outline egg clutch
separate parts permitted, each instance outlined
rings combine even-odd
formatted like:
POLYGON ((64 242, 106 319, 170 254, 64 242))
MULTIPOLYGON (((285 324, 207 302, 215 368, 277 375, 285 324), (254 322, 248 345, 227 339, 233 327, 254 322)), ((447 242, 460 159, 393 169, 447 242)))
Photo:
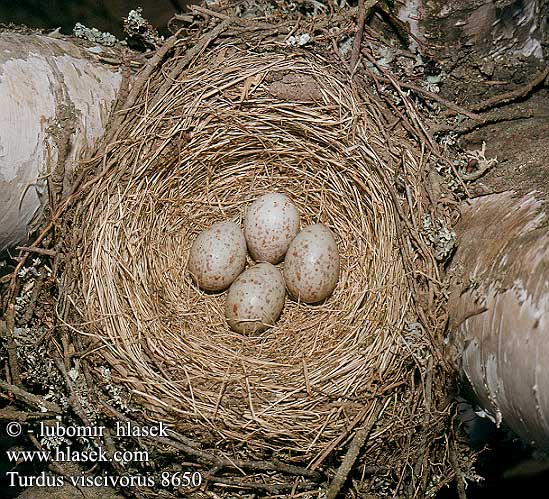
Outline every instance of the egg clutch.
POLYGON ((280 193, 268 193, 258 198, 248 207, 242 229, 232 221, 217 222, 197 236, 192 245, 189 256, 188 269, 194 282, 202 289, 208 291, 222 291, 229 288, 225 303, 225 316, 231 329, 242 334, 258 333, 264 331, 275 323, 283 309, 287 290, 291 297, 299 302, 316 303, 329 297, 337 285, 340 269, 340 259, 336 241, 331 230, 323 224, 308 225, 301 230, 300 215, 298 209, 287 195, 280 193), (256 263, 245 270, 248 252, 256 263), (275 266, 283 261, 283 273, 275 266))

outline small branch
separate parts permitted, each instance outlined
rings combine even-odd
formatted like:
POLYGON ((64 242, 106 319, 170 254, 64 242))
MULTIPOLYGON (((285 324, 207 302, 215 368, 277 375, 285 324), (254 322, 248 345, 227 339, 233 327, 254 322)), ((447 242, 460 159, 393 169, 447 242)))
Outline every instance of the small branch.
MULTIPOLYGON (((190 5, 189 7, 192 12, 196 12, 203 16, 208 16, 216 18, 223 20, 229 21, 233 24, 244 26, 248 27, 251 26, 263 29, 275 29, 279 26, 269 23, 257 22, 256 20, 252 19, 238 17, 234 17, 197 5, 190 5)), ((173 17, 177 17, 177 15, 173 17)))
POLYGON ((545 69, 538 74, 532 81, 512 91, 498 95, 472 106, 473 111, 484 111, 500 105, 505 104, 520 98, 525 97, 533 91, 537 87, 542 84, 549 75, 549 64, 545 69))
POLYGON ((104 428, 104 432, 103 437, 105 445, 107 455, 111 461, 111 463, 118 473, 122 474, 125 470, 121 463, 114 459, 114 456, 117 450, 116 446, 112 437, 111 432, 109 428, 104 428))
POLYGON ((353 43, 352 53, 350 63, 351 70, 355 70, 359 58, 364 30, 364 28, 367 12, 374 6, 378 3, 378 0, 359 0, 358 10, 357 31, 353 43))
POLYGON ((268 484, 259 482, 247 482, 243 480, 238 480, 212 476, 208 473, 205 473, 205 477, 210 480, 212 484, 218 484, 237 488, 241 490, 260 490, 272 494, 280 494, 290 492, 296 488, 308 490, 319 486, 317 484, 306 482, 296 485, 293 483, 268 484))
POLYGON ((46 130, 51 138, 55 143, 57 150, 57 158, 54 166, 47 169, 49 174, 47 180, 49 192, 49 200, 52 210, 55 210, 62 196, 66 170, 66 163, 68 155, 71 149, 71 139, 76 129, 76 120, 74 107, 72 104, 67 106, 61 105, 56 113, 56 124, 52 125, 46 130))
POLYGON ((467 499, 467 496, 465 488, 465 484, 463 474, 459 466, 456 452, 454 446, 451 446, 449 450, 449 457, 453 470, 454 468, 457 489, 458 497, 460 499, 467 499))
MULTIPOLYGON (((427 369, 425 375, 424 398, 425 411, 424 422, 425 429, 431 425, 432 403, 433 366, 434 365, 433 358, 429 357, 427 365, 427 369)), ((421 453, 423 458, 418 459, 415 469, 416 476, 421 476, 420 488, 419 490, 420 496, 425 496, 425 492, 427 487, 427 483, 428 473, 421 473, 422 467, 429 467, 429 455, 431 451, 430 445, 427 440, 427 433, 424 433, 424 440, 421 453)))
POLYGON ((54 360, 57 367, 61 373, 64 379, 66 387, 70 394, 68 400, 69 404, 75 413, 86 426, 91 426, 91 423, 88 417, 81 404, 77 393, 72 380, 68 374, 66 369, 65 364, 61 358, 57 355, 54 355, 54 360))
MULTIPOLYGON (((69 469, 68 469, 66 464, 59 462, 50 462, 48 465, 48 469, 62 477, 69 477, 74 473, 69 469)), ((28 437, 36 448, 43 453, 44 449, 36 437, 36 436, 29 432, 28 437)), ((92 494, 87 492, 75 482, 74 487, 79 491, 83 498, 91 497, 92 494)))
POLYGON ((50 418, 53 419, 55 415, 47 413, 41 412, 27 412, 9 408, 9 407, 0 409, 0 421, 14 421, 25 422, 30 421, 39 420, 43 421, 50 418))
POLYGON ((494 165, 491 164, 486 164, 485 166, 474 172, 469 174, 461 174, 461 177, 463 181, 468 182, 472 182, 479 179, 480 178, 494 165))
POLYGON ((323 462, 342 441, 349 435, 356 425, 360 423, 365 414, 365 409, 362 409, 350 423, 348 428, 337 437, 332 440, 322 452, 319 456, 314 459, 312 463, 310 463, 309 468, 313 470, 317 469, 323 462))
POLYGON ((17 246, 16 249, 20 251, 23 251, 29 253, 34 253, 47 256, 53 257, 57 256, 57 252, 53 250, 46 249, 33 246, 17 246))
MULTIPOLYGON (((68 374, 66 368, 65 363, 60 356, 55 356, 54 360, 65 381, 65 383, 70 395, 68 401, 74 412, 86 426, 92 426, 92 425, 81 403, 73 381, 68 374)), ((104 432, 103 437, 105 445, 106 453, 112 465, 118 473, 122 474, 124 472, 124 468, 119 462, 114 459, 114 454, 116 451, 116 447, 109 428, 104 428, 104 432)), ((85 377, 89 395, 93 392, 89 385, 87 377, 85 374, 81 374, 85 377)))
POLYGON ((175 13, 172 17, 168 23, 168 27, 170 27, 173 22, 173 21, 177 21, 184 22, 190 24, 194 21, 194 19, 192 15, 181 14, 175 13))
POLYGON ((373 427, 379 418, 381 411, 381 405, 379 404, 377 408, 374 409, 366 426, 356 432, 348 450, 330 485, 326 495, 326 499, 335 499, 345 482, 353 466, 359 455, 360 451, 364 445, 373 427))
POLYGON ((427 55, 431 55, 429 53, 428 46, 411 31, 405 22, 404 22, 391 12, 385 3, 381 3, 379 7, 380 7, 380 12, 386 16, 392 25, 396 32, 398 36, 407 41, 406 36, 414 40, 421 49, 421 52, 427 55))
MULTIPOLYGON (((377 80, 386 83, 388 83, 394 86, 397 85, 401 88, 406 88, 437 102, 448 108, 453 110, 457 113, 462 114, 476 121, 483 121, 483 117, 447 100, 440 96, 411 83, 406 83, 397 79, 393 74, 391 79, 389 77, 380 75, 375 75, 370 71, 371 76, 377 80)), ((366 50, 361 51, 371 63, 377 68, 380 73, 384 72, 372 55, 366 50)))
POLYGON ((181 31, 180 29, 177 33, 167 39, 163 46, 156 51, 154 55, 138 76, 133 85, 124 104, 124 108, 120 110, 124 113, 132 109, 137 100, 139 93, 157 67, 162 61, 169 51, 173 49, 179 39, 178 36, 181 31))
POLYGON ((126 115, 133 107, 136 103, 140 93, 157 67, 161 64, 163 60, 170 51, 173 50, 179 40, 179 35, 184 28, 180 28, 175 34, 168 38, 162 46, 155 52, 153 56, 138 74, 129 91, 124 102, 120 100, 116 102, 117 111, 111 115, 110 125, 103 139, 104 145, 107 149, 109 144, 116 141, 118 134, 122 129, 121 125, 126 115))
POLYGON ((430 128, 431 134, 448 132, 452 132, 459 135, 463 135, 485 126, 504 122, 527 119, 535 117, 535 115, 530 111, 525 112, 521 111, 511 113, 503 116, 499 113, 490 115, 485 117, 482 122, 478 122, 475 120, 466 120, 459 124, 433 124, 430 128))
POLYGON ((270 461, 251 461, 223 459, 208 452, 197 449, 171 440, 166 438, 158 437, 153 439, 158 442, 175 448, 195 457, 200 458, 204 461, 215 464, 220 470, 225 468, 236 469, 244 469, 256 471, 274 471, 287 474, 306 477, 316 481, 321 480, 323 474, 301 467, 282 463, 276 460, 270 461))
MULTIPOLYGON (((403 88, 409 89, 443 105, 447 108, 466 116, 478 122, 482 122, 483 118, 479 115, 464 108, 445 99, 434 93, 413 84, 400 81, 397 81, 398 85, 403 88)), ((390 79, 382 76, 377 76, 378 79, 387 83, 391 83, 390 79)))
MULTIPOLYGON (((64 209, 68 204, 72 196, 68 196, 57 210, 35 241, 32 247, 35 247, 42 242, 49 232, 54 226, 56 221, 61 215, 64 209)), ((7 298, 8 302, 14 300, 16 295, 18 275, 20 270, 22 269, 26 262, 29 253, 27 251, 20 259, 12 275, 10 285, 10 290, 7 298)))
POLYGON ((56 404, 46 400, 39 396, 33 394, 19 387, 0 380, 0 390, 6 392, 10 392, 19 400, 29 405, 39 409, 44 408, 51 412, 58 414, 63 413, 62 409, 56 404))
POLYGON ((480 308, 464 313, 463 317, 460 318, 456 323, 455 329, 456 329, 460 326, 467 320, 472 317, 479 315, 489 310, 485 307, 480 307, 480 308))
POLYGON ((5 330, 7 342, 8 363, 11 380, 14 385, 21 386, 21 381, 17 359, 17 353, 16 344, 13 336, 15 325, 15 316, 16 314, 14 305, 10 303, 7 308, 5 325, 6 323, 6 330, 5 330))
POLYGON ((36 304, 40 295, 41 290, 42 290, 46 275, 46 270, 42 268, 40 275, 36 281, 35 281, 30 300, 24 315, 20 323, 24 325, 28 324, 33 316, 36 304))

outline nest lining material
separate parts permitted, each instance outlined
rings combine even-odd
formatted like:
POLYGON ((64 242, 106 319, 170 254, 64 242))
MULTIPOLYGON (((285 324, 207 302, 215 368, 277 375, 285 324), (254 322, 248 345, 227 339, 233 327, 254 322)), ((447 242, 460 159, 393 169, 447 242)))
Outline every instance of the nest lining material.
POLYGON ((418 320, 412 289, 402 258, 403 235, 387 180, 405 170, 409 200, 421 219, 423 207, 419 188, 422 153, 387 129, 380 103, 314 54, 254 53, 223 44, 204 53, 171 84, 166 83, 178 57, 169 58, 144 87, 141 101, 127 117, 107 155, 94 164, 100 175, 81 195, 69 224, 78 229, 65 241, 74 254, 64 276, 80 318, 71 322, 113 367, 119 379, 130 387, 151 419, 166 421, 207 445, 229 442, 257 450, 291 451, 311 461, 323 455, 377 408, 384 407, 368 454, 374 456, 390 452, 386 442, 404 439, 421 406, 411 372, 424 365, 433 347, 425 334, 404 334, 405 324, 418 320), (224 293, 206 294, 195 287, 186 268, 190 246, 198 233, 221 219, 242 220, 247 204, 268 191, 287 192, 301 211, 303 225, 322 221, 335 232, 342 259, 341 278, 334 293, 322 306, 303 305, 288 299, 276 325, 260 335, 248 337, 230 331, 223 315, 224 293))

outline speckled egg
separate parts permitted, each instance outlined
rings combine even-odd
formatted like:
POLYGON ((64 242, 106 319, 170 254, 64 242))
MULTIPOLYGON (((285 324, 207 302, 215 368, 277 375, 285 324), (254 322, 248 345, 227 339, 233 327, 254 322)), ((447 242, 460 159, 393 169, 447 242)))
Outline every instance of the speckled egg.
POLYGON ((213 224, 209 229, 202 232, 196 237, 191 248, 188 267, 192 277, 199 287, 208 291, 219 291, 227 288, 244 269, 246 262, 246 242, 243 234, 238 225, 231 221, 224 221, 213 224))
POLYGON ((273 325, 280 315, 284 305, 286 291, 283 277, 280 271, 270 263, 260 263, 244 271, 230 287, 225 304, 225 315, 231 329, 242 334, 259 333, 273 325))
POLYGON ((244 232, 249 251, 253 259, 257 262, 267 262, 275 264, 281 261, 286 253, 291 242, 299 232, 300 224, 300 216, 298 210, 289 197, 281 193, 268 193, 255 200, 248 208, 244 224, 244 232))
POLYGON ((316 303, 330 296, 338 283, 340 268, 340 258, 336 242, 332 231, 323 224, 316 224, 305 227, 295 238, 288 249, 284 264, 284 276, 287 288, 292 297, 306 303, 316 303))

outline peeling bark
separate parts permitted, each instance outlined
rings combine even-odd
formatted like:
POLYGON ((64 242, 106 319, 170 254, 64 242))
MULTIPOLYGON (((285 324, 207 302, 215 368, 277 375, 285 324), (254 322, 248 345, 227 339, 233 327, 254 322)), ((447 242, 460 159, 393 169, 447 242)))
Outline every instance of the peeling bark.
POLYGON ((526 442, 540 448, 549 448, 549 235, 546 216, 540 209, 542 204, 532 194, 516 199, 511 192, 507 192, 474 199, 464 210, 462 220, 456 229, 461 233, 460 244, 449 271, 454 275, 449 303, 450 324, 463 372, 472 386, 481 406, 490 418, 498 424, 503 421, 526 442))
POLYGON ((542 0, 406 0, 398 12, 399 18, 408 24, 412 33, 422 41, 428 41, 435 49, 439 57, 459 53, 464 49, 474 50, 477 55, 476 59, 480 60, 484 57, 496 57, 504 55, 508 57, 531 56, 539 59, 543 57, 542 43, 546 35, 542 0))
POLYGON ((122 75, 119 68, 102 64, 98 59, 104 50, 100 47, 81 47, 69 41, 45 36, 2 32, 0 36, 0 253, 14 245, 22 242, 40 217, 50 189, 55 197, 59 197, 62 190, 67 188, 76 162, 85 149, 92 146, 103 134, 108 117, 122 81, 122 75))

